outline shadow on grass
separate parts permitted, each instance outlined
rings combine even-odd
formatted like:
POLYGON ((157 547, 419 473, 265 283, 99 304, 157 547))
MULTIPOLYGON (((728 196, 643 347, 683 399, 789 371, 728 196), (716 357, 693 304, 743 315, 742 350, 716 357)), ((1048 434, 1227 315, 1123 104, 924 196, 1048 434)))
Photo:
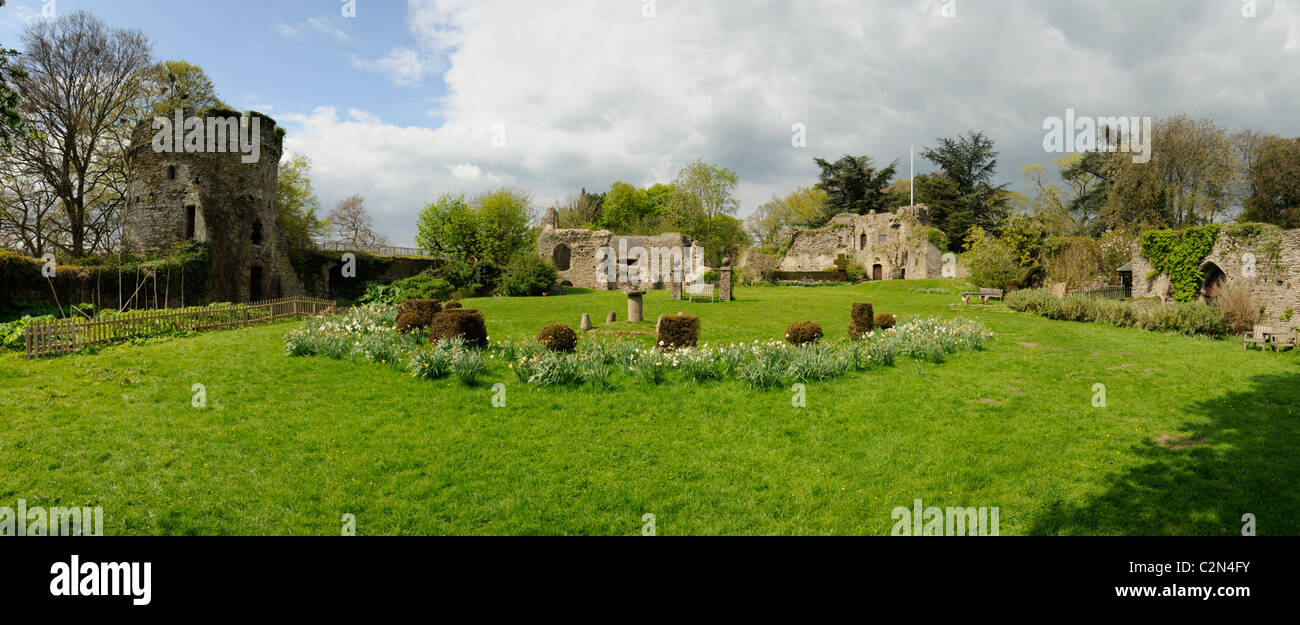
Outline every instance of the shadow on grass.
POLYGON ((1235 392, 1191 405, 1186 411, 1207 417, 1209 422, 1189 421, 1174 435, 1182 441, 1165 441, 1164 446, 1152 440, 1132 450, 1144 463, 1112 478, 1106 492, 1083 505, 1054 504, 1036 520, 1030 532, 1036 534, 1170 535, 1241 535, 1243 514, 1255 514, 1258 535, 1300 535, 1300 452, 1300 374, 1272 374, 1250 378, 1250 391, 1235 392))

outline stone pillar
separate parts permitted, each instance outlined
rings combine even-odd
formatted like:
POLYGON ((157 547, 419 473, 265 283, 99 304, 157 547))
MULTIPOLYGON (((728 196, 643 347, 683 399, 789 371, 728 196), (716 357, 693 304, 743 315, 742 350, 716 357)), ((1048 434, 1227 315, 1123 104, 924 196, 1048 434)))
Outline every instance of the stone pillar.
POLYGON ((675 280, 670 282, 670 287, 673 300, 681 300, 683 296, 683 282, 675 280))
POLYGON ((719 278, 719 299, 723 302, 728 302, 733 300, 732 293, 732 279, 733 271, 731 267, 731 259, 728 257, 722 260, 722 267, 718 270, 719 278))
POLYGON ((644 292, 640 291, 628 291, 628 322, 635 323, 643 321, 643 298, 644 292))
POLYGON ((606 323, 611 324, 616 322, 616 315, 615 311, 610 311, 607 316, 606 323))
POLYGON ((582 316, 580 326, 581 331, 586 332, 592 330, 592 322, 589 314, 585 313, 582 316))

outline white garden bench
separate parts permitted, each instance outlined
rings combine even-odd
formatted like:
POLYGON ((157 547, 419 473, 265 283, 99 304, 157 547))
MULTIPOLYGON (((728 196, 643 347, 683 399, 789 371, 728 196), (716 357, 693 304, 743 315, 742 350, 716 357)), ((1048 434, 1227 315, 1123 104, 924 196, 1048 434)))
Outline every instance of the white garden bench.
POLYGON ((688 301, 693 302, 693 298, 697 296, 702 297, 708 296, 711 301, 716 301, 715 296, 715 285, 703 282, 696 283, 686 283, 685 290, 688 296, 688 301))

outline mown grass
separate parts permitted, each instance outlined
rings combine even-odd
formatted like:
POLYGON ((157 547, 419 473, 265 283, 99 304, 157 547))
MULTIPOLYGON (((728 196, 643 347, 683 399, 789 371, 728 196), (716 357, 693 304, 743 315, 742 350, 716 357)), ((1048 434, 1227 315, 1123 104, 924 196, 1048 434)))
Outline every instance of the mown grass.
POLYGON ((850 302, 867 301, 902 318, 919 315, 975 317, 999 334, 987 351, 961 354, 938 366, 901 358, 898 366, 807 386, 807 408, 794 408, 789 389, 759 392, 735 381, 694 384, 672 376, 668 385, 644 388, 617 374, 612 389, 530 389, 492 359, 483 385, 468 389, 452 379, 427 383, 384 365, 284 356, 285 323, 30 362, 10 353, 0 358, 0 505, 103 505, 109 534, 339 534, 343 514, 356 514, 358 534, 638 534, 644 513, 655 514, 658 534, 888 534, 892 509, 922 498, 927 506, 1000 506, 1001 534, 1239 534, 1242 514, 1255 514, 1260 534, 1300 534, 1298 356, 1243 351, 1240 344, 1041 319, 990 308, 953 311, 954 295, 912 293, 913 288, 961 288, 945 281, 911 281, 830 288, 744 288, 732 304, 675 302, 661 292, 646 296, 647 323, 603 325, 606 312, 627 313, 621 293, 588 292, 531 299, 484 299, 465 302, 484 311, 493 340, 532 337, 547 322, 577 323, 586 311, 602 330, 652 331, 655 315, 687 312, 702 317, 703 341, 716 343, 780 338, 788 323, 806 319, 822 323, 829 338, 846 334, 850 302), (206 385, 207 409, 191 408, 192 384, 206 385), (507 407, 494 409, 492 383, 506 385, 507 407), (1107 408, 1091 406, 1097 383, 1106 384, 1107 408))

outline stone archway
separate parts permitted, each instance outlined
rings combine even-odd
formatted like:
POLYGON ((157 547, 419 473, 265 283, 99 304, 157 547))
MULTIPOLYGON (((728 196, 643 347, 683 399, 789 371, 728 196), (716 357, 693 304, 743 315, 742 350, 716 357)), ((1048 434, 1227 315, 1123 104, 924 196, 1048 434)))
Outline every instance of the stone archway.
POLYGON ((572 251, 566 244, 560 243, 553 248, 552 259, 553 263, 559 271, 568 271, 571 267, 571 259, 572 251))
POLYGON ((1227 277, 1225 273, 1218 265, 1213 262, 1206 262, 1201 266, 1200 270, 1204 278, 1202 289, 1202 296, 1207 300, 1211 300, 1227 284, 1227 277))

